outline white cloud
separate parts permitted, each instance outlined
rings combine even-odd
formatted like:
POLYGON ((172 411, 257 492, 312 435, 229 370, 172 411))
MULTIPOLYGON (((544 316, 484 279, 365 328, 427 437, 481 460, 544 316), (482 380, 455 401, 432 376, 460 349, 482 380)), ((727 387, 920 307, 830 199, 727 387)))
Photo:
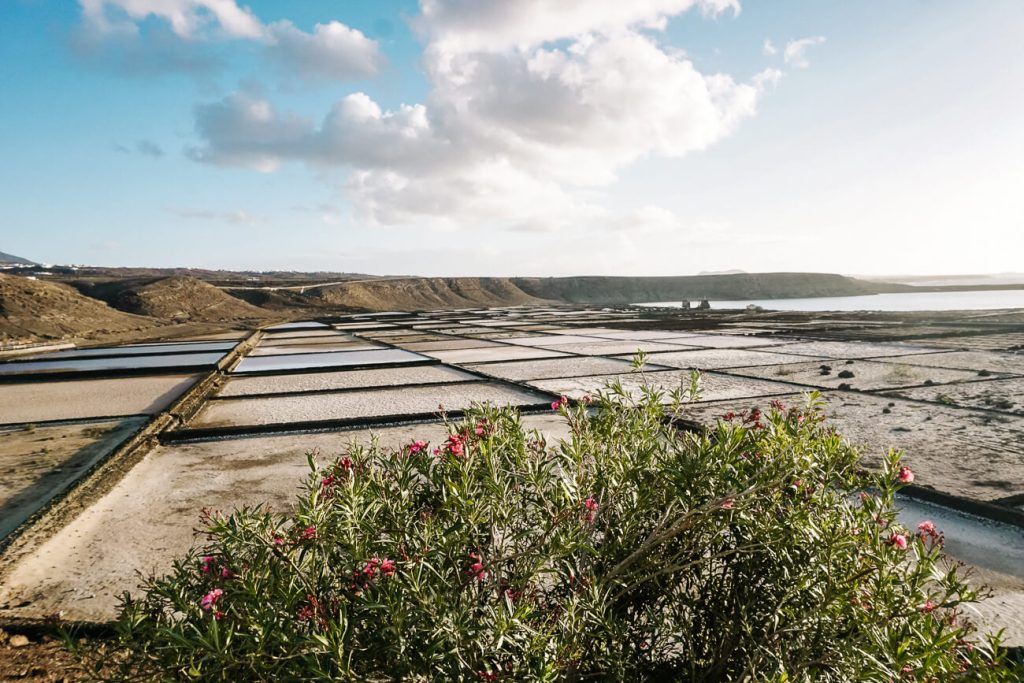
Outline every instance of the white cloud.
POLYGON ((763 54, 769 56, 773 56, 777 54, 777 49, 774 45, 771 40, 766 38, 764 41, 762 50, 763 54))
POLYGON ((622 168, 648 156, 677 157, 712 146, 755 113, 759 94, 782 73, 768 69, 746 84, 725 74, 702 74, 682 52, 661 47, 654 36, 637 30, 692 7, 714 16, 740 7, 734 0, 646 0, 630 4, 603 0, 511 3, 485 0, 423 0, 417 29, 430 38, 423 63, 432 89, 425 102, 386 110, 363 92, 340 99, 319 123, 279 111, 268 101, 242 92, 197 108, 196 121, 200 144, 190 154, 200 161, 272 171, 289 160, 320 168, 340 167, 349 173, 346 185, 357 219, 390 224, 422 222, 442 226, 496 225, 519 229, 561 229, 575 222, 616 222, 615 214, 600 205, 601 189, 615 181, 622 168))
POLYGON ((756 87, 759 92, 765 90, 770 86, 775 87, 784 75, 783 71, 773 68, 767 68, 754 75, 752 79, 752 84, 756 87))
POLYGON ((718 16, 730 10, 737 15, 741 9, 739 0, 633 0, 627 3, 620 0, 494 0, 420 0, 421 15, 414 20, 415 27, 430 40, 432 49, 449 52, 502 51, 513 47, 532 46, 562 38, 595 33, 609 33, 632 28, 663 28, 667 19, 696 7, 706 16, 718 16))
POLYGON ((252 226, 259 222, 258 218, 249 212, 242 210, 219 211, 215 210, 182 208, 171 208, 167 211, 185 219, 222 222, 234 225, 241 225, 252 226))
POLYGON ((138 23, 150 17, 155 17, 166 21, 177 36, 186 39, 196 38, 207 28, 211 26, 225 36, 233 38, 261 38, 265 29, 259 20, 246 8, 239 7, 234 0, 79 0, 84 17, 91 26, 103 32, 124 32, 133 33, 138 30, 138 23))
POLYGON ((822 44, 827 40, 824 36, 816 36, 790 41, 786 44, 783 55, 785 63, 797 68, 807 68, 809 65, 806 55, 806 50, 810 47, 822 44))
POLYGON ((383 59, 376 42, 368 38, 361 32, 336 21, 316 25, 312 33, 306 33, 298 29, 290 21, 278 21, 267 27, 267 51, 283 65, 306 78, 333 79, 365 78, 376 74, 383 59))
POLYGON ((266 55, 305 80, 366 78, 377 74, 383 59, 378 44, 357 30, 336 21, 316 25, 311 33, 302 32, 286 19, 266 25, 247 8, 239 6, 235 0, 79 0, 84 22, 82 33, 77 41, 86 53, 107 53, 109 62, 117 63, 121 69, 140 71, 131 63, 143 58, 149 66, 143 71, 152 72, 162 63, 166 69, 198 70, 197 66, 209 66, 209 60, 202 57, 202 43, 220 39, 253 40, 263 45, 266 55), (146 59, 146 47, 151 41, 139 41, 140 25, 151 17, 160 20, 169 28, 172 41, 156 32, 155 37, 161 52, 160 58, 146 59), (166 50, 167 42, 174 42, 173 50, 166 50), (173 59, 164 59, 167 53, 173 53, 173 59), (121 52, 127 52, 131 59, 125 59, 121 52), (199 57, 188 57, 194 51, 199 57))

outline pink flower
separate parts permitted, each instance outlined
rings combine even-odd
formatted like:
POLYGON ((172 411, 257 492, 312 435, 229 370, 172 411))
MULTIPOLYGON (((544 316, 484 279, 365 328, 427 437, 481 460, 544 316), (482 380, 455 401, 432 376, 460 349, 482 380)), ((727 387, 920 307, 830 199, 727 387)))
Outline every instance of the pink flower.
POLYGON ((330 476, 323 478, 321 483, 323 488, 327 488, 334 484, 336 478, 334 475, 330 475, 330 476))
POLYGON ((424 441, 417 440, 413 442, 408 446, 408 450, 410 454, 417 454, 426 449, 427 445, 424 441))
POLYGON ((583 507, 585 508, 586 512, 584 516, 586 521, 589 523, 594 521, 597 508, 598 509, 599 505, 591 495, 590 497, 583 501, 583 507))
POLYGON ((381 559, 374 557, 367 562, 362 571, 362 574, 369 580, 374 578, 378 569, 381 564, 381 559))
POLYGON ((379 568, 382 574, 386 577, 391 577, 395 575, 396 569, 393 561, 389 559, 385 558, 380 564, 379 568))
POLYGON ((936 609, 937 605, 931 600, 927 600, 925 604, 922 606, 921 611, 924 613, 930 613, 936 609))
POLYGON ((721 504, 722 509, 733 509, 734 505, 734 499, 730 498, 726 498, 721 504))
POLYGON ((900 550, 906 550, 908 546, 907 539, 905 535, 892 532, 889 538, 889 543, 894 546, 900 550))
POLYGON ((487 574, 485 567, 482 562, 479 554, 470 552, 467 556, 473 561, 466 573, 474 578, 477 582, 481 582, 486 578, 487 574))
POLYGON ((225 612, 219 610, 214 612, 213 616, 215 620, 219 620, 223 618, 225 616, 225 612))
POLYGON ((225 579, 229 579, 233 576, 232 572, 226 567, 223 567, 221 571, 221 577, 225 579))
POLYGON ((461 456, 464 452, 464 444, 461 436, 453 434, 449 436, 446 443, 446 447, 449 453, 454 456, 461 456))
POLYGON ((203 597, 200 602, 201 608, 205 610, 208 610, 215 606, 223 594, 223 590, 218 588, 212 590, 203 597))
POLYGON ((208 574, 211 572, 214 561, 214 557, 210 556, 203 556, 201 563, 201 569, 202 573, 208 574))
POLYGON ((731 421, 735 419, 737 415, 732 411, 730 411, 725 413, 722 417, 723 420, 727 421, 731 421))
POLYGON ((551 403, 552 410, 558 410, 568 404, 568 400, 567 396, 563 395, 559 399, 559 400, 551 403))
POLYGON ((272 539, 275 546, 280 546, 285 543, 285 539, 279 534, 274 534, 272 539))
POLYGON ((313 526, 309 526, 300 531, 300 540, 311 540, 315 538, 316 534, 316 528, 313 526))
POLYGON ((785 405, 778 399, 770 401, 770 406, 775 410, 781 412, 785 412, 785 405))
POLYGON ((347 472, 351 470, 353 466, 353 463, 350 457, 346 456, 339 460, 338 464, 341 468, 347 472))
POLYGON ((909 484, 913 482, 915 478, 914 474, 910 468, 906 466, 902 466, 899 471, 897 477, 898 481, 904 484, 909 484))
POLYGON ((929 520, 925 520, 918 524, 917 528, 920 533, 930 536, 935 535, 937 532, 934 523, 929 520))

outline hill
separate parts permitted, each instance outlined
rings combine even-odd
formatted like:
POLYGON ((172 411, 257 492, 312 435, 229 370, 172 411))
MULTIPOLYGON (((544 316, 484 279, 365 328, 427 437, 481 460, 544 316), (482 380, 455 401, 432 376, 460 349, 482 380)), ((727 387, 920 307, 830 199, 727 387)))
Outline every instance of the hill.
POLYGON ((450 278, 431 278, 410 277, 353 281, 309 291, 306 295, 319 298, 324 304, 357 308, 373 311, 396 310, 409 310, 542 304, 548 304, 553 302, 524 292, 510 278, 480 278, 472 277, 450 278))
POLYGON ((218 288, 197 278, 186 276, 174 276, 156 279, 120 281, 100 283, 76 283, 83 292, 106 302, 115 308, 128 313, 146 316, 169 322, 217 322, 241 320, 264 319, 274 316, 266 311, 230 295, 218 288))
POLYGON ((670 277, 611 277, 589 276, 554 278, 515 278, 510 281, 527 295, 539 298, 585 304, 617 304, 707 299, 730 300, 832 296, 847 296, 913 290, 910 286, 865 281, 834 274, 808 273, 733 273, 725 274, 670 277))
POLYGON ((33 262, 25 258, 2 252, 0 252, 0 267, 5 266, 10 266, 14 265, 19 266, 27 266, 38 265, 33 262))
POLYGON ((136 332, 152 328, 156 321, 146 317, 134 315, 113 309, 101 302, 83 295, 70 286, 4 274, 0 274, 0 339, 55 339, 78 336, 136 332))

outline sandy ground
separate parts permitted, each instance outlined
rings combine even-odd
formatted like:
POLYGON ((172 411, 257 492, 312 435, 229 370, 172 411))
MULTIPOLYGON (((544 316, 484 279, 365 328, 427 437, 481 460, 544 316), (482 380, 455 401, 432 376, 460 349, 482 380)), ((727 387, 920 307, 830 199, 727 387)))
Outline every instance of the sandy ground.
POLYGON ((32 382, 0 385, 0 424, 33 422, 127 415, 153 414, 167 407, 194 383, 198 377, 191 375, 164 376, 46 382, 32 382))
POLYGON ((888 343, 884 344, 865 342, 818 341, 796 342, 785 346, 786 353, 842 359, 856 358, 885 357, 926 353, 939 350, 924 346, 895 343, 888 343))
POLYGON ((1024 374, 1024 354, 999 353, 984 351, 954 351, 950 352, 934 353, 920 355, 912 355, 901 357, 899 362, 925 365, 931 367, 970 369, 995 373, 1024 374))
POLYGON ((542 395, 501 385, 475 381, 470 383, 440 384, 423 387, 410 387, 297 396, 245 399, 234 399, 209 402, 193 420, 190 426, 202 428, 245 425, 283 424, 297 422, 347 419, 378 416, 437 413, 441 404, 448 410, 464 409, 477 402, 491 402, 497 404, 523 405, 544 403, 550 399, 542 395))
POLYGON ((4 474, 0 480, 0 539, 12 531, 49 500, 143 425, 144 419, 132 419, 49 426, 34 426, 0 429, 0 471, 4 474))
POLYGON ((905 389, 888 393, 892 395, 945 404, 984 409, 1019 415, 1024 415, 1024 378, 1018 377, 1009 379, 1003 379, 905 389))
POLYGON ((875 390, 931 384, 941 384, 979 379, 975 371, 920 366, 887 361, 845 360, 833 360, 765 367, 750 367, 732 370, 734 374, 772 379, 778 379, 824 389, 836 389, 845 384, 847 389, 875 390))
MULTIPOLYGON (((0 588, 0 616, 38 617, 61 611, 67 619, 106 620, 116 616, 116 598, 125 590, 136 590, 140 584, 138 573, 149 574, 169 571, 173 558, 184 554, 195 540, 194 532, 202 507, 226 511, 263 502, 283 511, 292 507, 308 470, 305 453, 318 449, 326 458, 341 453, 350 440, 365 442, 375 434, 382 446, 397 448, 417 438, 437 443, 447 436, 441 424, 422 424, 383 429, 228 440, 161 447, 153 451, 110 492, 13 569, 0 588)), ((538 429, 552 438, 566 435, 564 422, 554 415, 524 417, 525 426, 538 429)))

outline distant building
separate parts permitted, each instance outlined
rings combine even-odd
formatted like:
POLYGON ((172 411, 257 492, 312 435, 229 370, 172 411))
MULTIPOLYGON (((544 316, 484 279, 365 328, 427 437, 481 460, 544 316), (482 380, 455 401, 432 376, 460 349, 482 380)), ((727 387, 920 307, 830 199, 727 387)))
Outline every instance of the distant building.
POLYGON ((711 307, 709 303, 708 300, 704 299, 705 300, 701 300, 697 308, 703 310, 712 308, 711 307))

